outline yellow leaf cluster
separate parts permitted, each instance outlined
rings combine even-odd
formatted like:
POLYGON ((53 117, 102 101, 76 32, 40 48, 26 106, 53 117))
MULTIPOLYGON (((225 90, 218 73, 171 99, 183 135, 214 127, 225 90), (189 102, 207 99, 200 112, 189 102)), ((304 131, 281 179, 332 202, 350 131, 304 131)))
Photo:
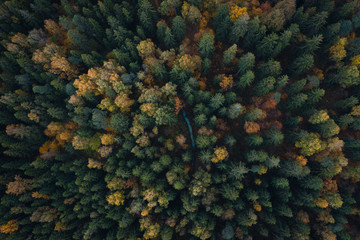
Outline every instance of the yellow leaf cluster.
POLYGON ((227 147, 219 147, 215 148, 213 156, 211 160, 214 164, 215 163, 222 161, 230 156, 229 155, 229 154, 226 148, 227 147))
POLYGON ((318 68, 314 68, 313 71, 313 72, 315 75, 319 80, 323 80, 324 78, 324 74, 322 70, 318 68))
POLYGON ((262 209, 261 205, 257 202, 256 201, 253 205, 254 210, 258 211, 259 213, 262 209))
POLYGON ((329 119, 329 116, 327 112, 328 111, 322 110, 314 114, 309 118, 309 122, 314 124, 318 124, 324 122, 329 119))
POLYGON ((140 147, 146 147, 150 145, 151 143, 149 137, 147 135, 143 135, 136 140, 137 145, 138 143, 140 147))
POLYGON ((59 221, 57 222, 56 222, 54 230, 57 231, 66 231, 66 224, 59 221))
POLYGON ((159 235, 160 231, 160 226, 157 222, 156 224, 150 225, 146 230, 143 236, 144 236, 145 239, 151 239, 155 238, 159 235))
POLYGON ((76 66, 71 65, 69 61, 64 57, 57 55, 59 54, 54 54, 56 55, 52 56, 50 60, 51 60, 49 72, 59 75, 62 78, 66 78, 69 80, 77 76, 78 72, 78 70, 74 67, 76 66))
POLYGON ((341 61, 344 57, 345 59, 346 53, 345 46, 347 43, 347 39, 345 38, 340 38, 330 49, 330 54, 332 59, 336 61, 341 61))
POLYGON ((260 171, 257 173, 260 175, 262 175, 266 173, 268 169, 263 165, 260 165, 260 171))
POLYGON ((150 40, 152 39, 147 39, 142 41, 137 45, 137 49, 139 54, 143 59, 150 56, 154 55, 155 51, 155 44, 150 40))
POLYGON ((355 56, 351 59, 352 63, 351 62, 352 65, 357 67, 359 70, 360 66, 360 55, 356 55, 358 56, 355 56))
POLYGON ((321 198, 318 198, 314 200, 314 202, 316 205, 317 206, 321 208, 325 208, 328 207, 328 203, 325 199, 321 198))
POLYGON ((230 18, 231 22, 236 22, 236 20, 246 15, 248 15, 247 8, 245 7, 240 7, 236 5, 234 5, 230 7, 230 18))
POLYGON ((31 111, 27 116, 28 116, 29 120, 34 121, 37 123, 39 123, 40 118, 36 113, 31 111))
POLYGON ((193 72, 196 70, 201 68, 201 59, 198 55, 192 56, 188 54, 184 54, 179 60, 179 67, 183 69, 184 70, 188 70, 192 72, 193 72))
POLYGON ((125 197, 124 196, 121 191, 117 191, 111 194, 107 197, 107 201, 109 204, 119 206, 124 204, 125 197))
POLYGON ((303 156, 300 155, 296 157, 295 161, 299 163, 300 165, 305 166, 307 163, 307 159, 303 156))
POLYGON ((82 74, 84 75, 80 75, 79 78, 74 81, 73 85, 77 88, 76 93, 79 96, 83 96, 88 92, 94 92, 96 88, 96 84, 89 78, 87 74, 82 74))
POLYGON ((116 106, 118 106, 120 108, 121 112, 129 112, 130 110, 130 108, 134 102, 134 100, 131 100, 128 95, 129 94, 123 93, 119 93, 114 102, 115 102, 116 106))
POLYGON ((301 148, 301 154, 306 156, 310 156, 320 151, 325 147, 321 140, 320 140, 318 135, 314 133, 310 133, 299 141, 298 140, 295 144, 295 147, 300 148, 301 148))
POLYGON ((223 91, 225 91, 233 87, 234 84, 233 77, 232 75, 226 76, 227 75, 222 75, 221 78, 220 84, 219 84, 223 91))
POLYGON ((353 106, 352 109, 351 115, 356 116, 360 116, 360 105, 356 105, 358 106, 353 106))
POLYGON ((6 234, 11 234, 19 229, 18 224, 17 225, 18 221, 16 220, 11 220, 6 223, 7 224, 0 225, 0 232, 6 234))
POLYGON ((101 169, 103 164, 102 163, 91 158, 88 159, 88 163, 87 167, 90 168, 97 169, 101 169))
POLYGON ((10 194, 17 195, 24 193, 27 189, 28 190, 32 189, 32 180, 30 179, 24 179, 17 175, 13 178, 15 178, 13 182, 9 182, 7 185, 7 187, 6 194, 10 194))
POLYGON ((177 116, 181 110, 182 109, 184 108, 185 104, 183 102, 179 97, 176 97, 174 98, 175 102, 175 112, 177 116))
POLYGON ((156 108, 156 107, 154 103, 145 103, 140 106, 140 110, 146 114, 150 117, 152 117, 154 115, 156 108))
POLYGON ((114 143, 115 136, 112 134, 103 134, 101 137, 101 143, 104 145, 110 145, 114 143))
POLYGON ((184 4, 183 2, 181 13, 182 11, 182 16, 183 18, 187 18, 189 12, 190 6, 190 4, 188 2, 184 1, 184 4))
POLYGON ((51 197, 47 195, 39 193, 40 192, 33 192, 32 195, 33 198, 42 199, 46 199, 47 200, 51 199, 51 197))
POLYGON ((120 190, 124 188, 125 184, 125 180, 122 179, 118 177, 114 177, 109 183, 108 181, 107 188, 108 188, 113 191, 118 190, 120 190))

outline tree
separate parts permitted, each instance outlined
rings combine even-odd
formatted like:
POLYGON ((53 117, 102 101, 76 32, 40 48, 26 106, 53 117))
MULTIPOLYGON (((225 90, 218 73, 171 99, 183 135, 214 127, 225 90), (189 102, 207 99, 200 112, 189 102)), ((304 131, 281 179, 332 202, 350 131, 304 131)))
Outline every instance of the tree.
POLYGON ((187 17, 190 22, 194 24, 198 23, 202 17, 200 10, 195 6, 191 5, 187 14, 187 17))
POLYGON ((247 8, 245 7, 240 7, 236 5, 234 5, 230 7, 230 12, 229 10, 230 18, 231 22, 235 22, 239 19, 244 17, 248 15, 247 10, 247 8))
POLYGON ((243 111, 243 106, 241 104, 237 103, 234 103, 236 104, 232 104, 228 109, 227 112, 227 116, 231 119, 236 119, 243 111))
POLYGON ((294 76, 299 75, 307 71, 312 67, 314 63, 314 59, 312 55, 308 54, 302 54, 304 55, 300 56, 294 60, 294 61, 288 68, 290 73, 294 76))
POLYGON ((359 73, 358 69, 354 66, 341 66, 337 71, 337 73, 333 74, 330 76, 328 81, 332 83, 338 83, 341 87, 345 88, 349 87, 353 85, 356 85, 360 83, 359 77, 359 73))
POLYGON ((272 60, 268 60, 270 61, 265 62, 258 67, 257 72, 257 76, 260 78, 264 78, 272 76, 273 77, 277 77, 281 75, 282 70, 280 62, 272 60))
POLYGON ((340 61, 344 58, 346 57, 346 53, 345 46, 347 43, 347 39, 345 38, 341 38, 328 50, 330 51, 331 59, 335 60, 336 61, 340 61))
POLYGON ((107 118, 107 113, 98 109, 94 109, 92 115, 92 123, 93 123, 95 128, 98 129, 105 129, 108 125, 107 118))
POLYGON ((328 12, 322 11, 322 12, 315 14, 308 19, 306 25, 303 26, 303 27, 306 32, 307 33, 312 36, 319 33, 319 31, 323 28, 327 21, 328 16, 328 12))
POLYGON ((299 108, 305 105, 306 102, 309 96, 303 93, 298 93, 298 94, 291 96, 288 100, 286 107, 287 108, 290 110, 294 110, 299 108))
POLYGON ((256 47, 256 49, 257 55, 266 59, 268 59, 274 57, 274 49, 278 46, 279 36, 275 33, 271 33, 263 38, 256 47))
POLYGON ((254 80, 255 78, 255 74, 250 70, 249 69, 246 73, 241 76, 237 82, 237 86, 242 89, 250 86, 254 80))
POLYGON ((140 0, 138 4, 141 7, 139 7, 137 16, 139 17, 140 25, 145 32, 148 37, 152 36, 156 32, 155 29, 156 24, 157 20, 157 14, 152 5, 148 0, 140 0))
POLYGON ((198 49, 201 57, 204 58, 208 58, 212 55, 215 48, 214 45, 214 37, 213 35, 209 33, 205 33, 201 38, 199 43, 198 45, 198 49))
POLYGON ((253 91, 255 96, 263 96, 265 95, 274 89, 274 85, 276 81, 274 77, 268 77, 259 81, 254 87, 253 91))
POLYGON ((17 175, 16 175, 13 182, 9 182, 7 185, 6 195, 7 194, 11 194, 18 195, 24 193, 28 190, 30 190, 34 187, 31 186, 32 182, 32 180, 30 179, 24 179, 17 175))
POLYGON ((168 106, 164 106, 157 109, 154 114, 155 121, 157 125, 172 125, 176 123, 177 121, 177 117, 173 110, 168 106))
POLYGON ((245 139, 247 143, 250 147, 256 146, 260 146, 263 142, 263 138, 261 136, 254 134, 249 134, 249 135, 245 137, 245 139))
POLYGON ((261 19, 264 24, 271 30, 278 31, 282 29, 286 21, 287 20, 291 19, 292 15, 295 13, 296 7, 295 3, 293 1, 285 0, 284 0, 279 2, 272 8, 263 15, 261 19))
POLYGON ((81 49, 86 52, 88 52, 91 50, 90 46, 88 42, 88 38, 86 36, 76 29, 70 29, 68 32, 68 36, 72 43, 77 47, 81 49))
POLYGON ((274 146, 278 145, 282 143, 284 139, 284 135, 277 129, 273 128, 269 130, 265 133, 265 141, 267 144, 274 145, 274 146))
POLYGON ((228 158, 229 156, 228 152, 226 148, 227 147, 218 147, 214 149, 214 153, 212 158, 211 161, 211 162, 216 163, 220 162, 228 158))
POLYGON ((247 73, 248 70, 252 70, 254 68, 255 64, 255 55, 252 53, 250 52, 246 54, 239 58, 238 65, 239 68, 238 73, 243 74, 247 73))
POLYGON ((244 117, 244 120, 247 121, 251 122, 256 120, 262 117, 263 116, 263 112, 262 110, 258 108, 255 108, 251 110, 246 113, 244 117))
POLYGON ((244 37, 248 29, 248 20, 249 18, 246 14, 246 16, 240 18, 236 20, 234 24, 231 28, 229 38, 229 42, 232 43, 237 44, 240 39, 240 38, 244 37))
POLYGON ((220 42, 226 42, 228 34, 229 34, 231 26, 231 23, 229 13, 229 8, 227 4, 221 4, 215 15, 214 20, 214 25, 215 29, 216 37, 220 42))
POLYGON ((224 50, 223 58, 223 62, 225 65, 230 64, 235 57, 236 55, 237 49, 237 45, 235 44, 233 45, 225 51, 224 50))
POLYGON ((317 124, 322 123, 328 120, 329 118, 329 114, 328 116, 327 111, 323 110, 319 110, 321 111, 318 111, 312 115, 310 116, 309 121, 309 122, 313 124, 317 124))
POLYGON ((307 156, 311 156, 316 153, 324 149, 325 147, 324 142, 323 142, 319 139, 319 135, 318 135, 314 133, 309 133, 311 134, 306 134, 301 140, 296 142, 295 145, 297 148, 301 148, 300 152, 301 152, 302 155, 307 156))
POLYGON ((157 23, 157 29, 156 33, 158 41, 162 43, 164 43, 165 33, 165 32, 167 28, 167 26, 165 22, 163 21, 161 21, 157 23))
POLYGON ((256 16, 255 18, 250 21, 249 22, 248 26, 248 30, 244 38, 245 42, 244 44, 244 48, 248 50, 252 49, 255 46, 257 46, 259 41, 265 36, 266 32, 266 25, 265 27, 262 23, 261 25, 260 19, 256 16))
POLYGON ((18 225, 18 221, 16 220, 11 220, 9 221, 5 224, 0 225, 0 233, 7 234, 11 234, 17 231, 18 231, 19 227, 18 225))
POLYGON ((186 25, 185 22, 181 16, 175 16, 172 21, 171 30, 174 35, 176 41, 179 43, 185 38, 186 29, 186 25))
POLYGON ((215 95, 211 97, 209 105, 211 108, 215 110, 219 108, 223 105, 225 101, 225 97, 220 93, 219 93, 215 94, 215 95))
POLYGON ((335 122, 333 119, 329 119, 319 125, 319 129, 321 134, 324 138, 328 138, 338 134, 340 132, 340 128, 339 127, 335 122))
POLYGON ((167 27, 165 31, 164 40, 164 41, 166 48, 170 49, 171 48, 175 47, 175 43, 176 44, 174 36, 170 28, 167 27))
POLYGON ((236 162, 238 163, 232 163, 230 168, 228 169, 228 173, 230 177, 236 180, 241 180, 243 179, 245 174, 247 174, 249 170, 248 169, 245 164, 246 163, 240 162, 236 162))
POLYGON ((142 58, 145 58, 154 55, 155 51, 155 44, 150 40, 152 39, 149 39, 142 41, 137 45, 137 49, 139 54, 142 58))
POLYGON ((235 234, 233 227, 227 222, 226 226, 225 227, 222 231, 222 238, 228 240, 233 239, 233 238, 235 234))

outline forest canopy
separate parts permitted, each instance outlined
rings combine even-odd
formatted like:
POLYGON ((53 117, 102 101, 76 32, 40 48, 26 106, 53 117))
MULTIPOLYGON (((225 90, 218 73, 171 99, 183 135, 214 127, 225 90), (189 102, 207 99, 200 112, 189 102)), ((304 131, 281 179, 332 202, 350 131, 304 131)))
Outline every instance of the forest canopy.
POLYGON ((0 5, 0 239, 13 240, 31 239, 154 240, 186 239, 233 240, 286 240, 360 240, 360 0, 348 0, 117 0, 4 0, 0 5))

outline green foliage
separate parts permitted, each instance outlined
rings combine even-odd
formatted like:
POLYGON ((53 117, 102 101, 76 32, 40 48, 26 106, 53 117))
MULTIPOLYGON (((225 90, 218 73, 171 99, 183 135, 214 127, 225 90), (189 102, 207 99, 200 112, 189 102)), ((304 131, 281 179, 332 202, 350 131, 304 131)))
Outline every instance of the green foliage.
POLYGON ((256 84, 255 85, 253 91, 254 89, 254 95, 257 96, 263 96, 265 95, 274 89, 274 85, 276 81, 274 77, 268 77, 261 80, 256 84))
POLYGON ((179 16, 175 16, 172 21, 171 30, 174 35, 175 39, 177 42, 181 42, 185 37, 186 30, 186 26, 185 21, 179 16))
POLYGON ((124 132, 125 132, 129 129, 130 121, 128 118, 128 117, 121 113, 117 113, 117 114, 112 115, 110 119, 110 126, 113 127, 115 131, 124 132))
POLYGON ((231 28, 229 38, 229 42, 234 44, 238 43, 239 39, 245 36, 246 33, 248 29, 248 17, 246 16, 243 17, 238 19, 231 28))
POLYGON ((237 49, 237 45, 235 44, 233 45, 225 51, 224 50, 223 61, 224 64, 228 64, 231 63, 234 58, 235 58, 237 49))
POLYGON ((215 48, 214 45, 214 37, 212 34, 208 33, 207 33, 202 36, 198 45, 198 50, 202 58, 209 58, 213 53, 215 48))
POLYGON ((312 67, 314 63, 314 59, 312 55, 308 54, 303 54, 294 60, 294 61, 289 67, 289 71, 293 76, 302 74, 303 73, 307 71, 312 67))
POLYGON ((329 0, 307 1, 280 0, 258 1, 202 1, 198 0, 132 1, 39 0, 29 1, 12 0, 0 2, 0 91, 1 159, 0 164, 1 214, 0 239, 210 239, 356 239, 356 217, 359 206, 360 146, 359 133, 360 127, 359 84, 360 50, 358 1, 335 1, 329 0))

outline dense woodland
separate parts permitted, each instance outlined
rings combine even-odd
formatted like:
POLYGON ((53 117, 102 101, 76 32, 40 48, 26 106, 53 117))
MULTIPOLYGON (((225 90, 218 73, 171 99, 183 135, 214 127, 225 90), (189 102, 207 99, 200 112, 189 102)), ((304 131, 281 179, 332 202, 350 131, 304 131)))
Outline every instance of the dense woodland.
POLYGON ((0 213, 0 239, 28 240, 113 239, 137 240, 144 239, 167 240, 173 239, 318 240, 343 240, 360 239, 360 8, 360 1, 338 0, 233 0, 139 0, 131 1, 109 0, 8 0, 0 3, 0 213))

